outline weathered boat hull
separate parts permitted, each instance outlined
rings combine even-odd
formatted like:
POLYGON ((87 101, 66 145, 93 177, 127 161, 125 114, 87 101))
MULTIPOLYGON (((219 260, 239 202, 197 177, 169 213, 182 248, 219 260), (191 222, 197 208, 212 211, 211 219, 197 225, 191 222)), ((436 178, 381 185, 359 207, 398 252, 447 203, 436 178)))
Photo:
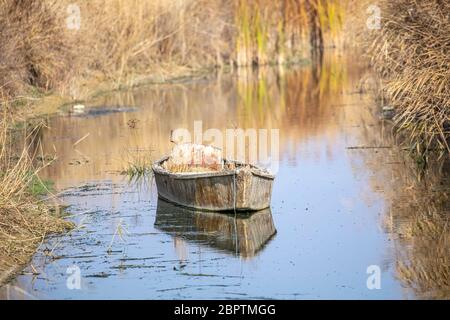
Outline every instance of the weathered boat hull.
POLYGON ((153 165, 153 170, 159 196, 167 201, 190 208, 211 211, 255 211, 268 208, 270 204, 274 176, 259 172, 256 170, 238 170, 202 173, 172 173, 165 170, 161 165, 168 158, 164 158, 153 165))

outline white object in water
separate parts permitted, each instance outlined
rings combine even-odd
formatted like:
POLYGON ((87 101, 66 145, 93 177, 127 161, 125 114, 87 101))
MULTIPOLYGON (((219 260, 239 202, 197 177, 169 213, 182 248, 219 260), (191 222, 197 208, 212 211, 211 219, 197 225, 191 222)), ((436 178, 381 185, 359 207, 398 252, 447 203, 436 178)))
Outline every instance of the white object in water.
POLYGON ((75 113, 83 113, 85 109, 85 106, 81 104, 77 104, 73 106, 73 109, 75 113))

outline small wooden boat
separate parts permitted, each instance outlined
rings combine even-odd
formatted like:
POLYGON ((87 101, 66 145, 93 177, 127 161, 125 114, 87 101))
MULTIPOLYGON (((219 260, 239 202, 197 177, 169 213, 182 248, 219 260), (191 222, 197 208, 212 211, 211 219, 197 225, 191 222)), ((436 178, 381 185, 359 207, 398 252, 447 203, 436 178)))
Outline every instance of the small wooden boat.
POLYGON ((198 211, 177 206, 167 202, 159 198, 157 206, 156 217, 154 224, 156 228, 176 237, 213 247, 227 252, 250 258, 258 254, 276 233, 276 229, 273 220, 270 208, 253 213, 243 214, 229 214, 210 212, 198 211))
POLYGON ((265 170, 253 165, 245 164, 235 161, 223 160, 223 169, 217 171, 197 172, 183 172, 175 173, 170 171, 165 168, 164 163, 169 160, 168 156, 154 163, 152 167, 158 191, 160 197, 170 202, 190 208, 209 211, 255 211, 268 208, 270 205, 273 181, 275 177, 265 170))

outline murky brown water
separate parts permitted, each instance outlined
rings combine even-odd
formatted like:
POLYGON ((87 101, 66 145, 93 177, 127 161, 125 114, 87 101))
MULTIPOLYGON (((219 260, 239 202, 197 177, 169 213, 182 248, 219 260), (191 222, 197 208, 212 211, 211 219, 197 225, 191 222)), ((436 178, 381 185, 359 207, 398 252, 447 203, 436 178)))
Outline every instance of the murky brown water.
POLYGON ((53 180, 72 217, 81 227, 69 234, 48 239, 31 263, 37 272, 31 275, 31 267, 1 291, 2 297, 51 299, 158 298, 238 299, 243 298, 345 299, 350 298, 386 299, 436 297, 449 297, 449 252, 447 171, 435 165, 435 172, 420 177, 399 150, 393 147, 388 128, 379 120, 370 98, 364 91, 363 69, 350 58, 334 56, 327 57, 322 68, 298 67, 282 70, 266 69, 219 75, 186 83, 145 87, 129 92, 114 93, 97 99, 80 113, 63 113, 48 119, 49 128, 42 133, 43 153, 49 157, 57 155, 56 161, 42 173, 45 177, 53 180), (195 121, 202 121, 203 129, 258 128, 280 129, 280 164, 274 186, 271 209, 248 216, 237 217, 218 214, 196 213, 159 201, 151 178, 131 182, 122 172, 133 162, 150 163, 170 151, 170 130, 182 127, 192 130, 195 121), (81 290, 72 290, 67 285, 68 267, 79 267, 81 278, 81 290), (380 288, 371 290, 367 287, 368 272, 374 266, 380 270, 380 288))

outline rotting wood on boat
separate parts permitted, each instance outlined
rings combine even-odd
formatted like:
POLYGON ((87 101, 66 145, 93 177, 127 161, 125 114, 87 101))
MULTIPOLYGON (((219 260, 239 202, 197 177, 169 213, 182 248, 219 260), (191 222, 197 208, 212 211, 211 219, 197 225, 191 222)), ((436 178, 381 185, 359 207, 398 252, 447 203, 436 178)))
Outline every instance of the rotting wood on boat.
POLYGON ((171 172, 165 164, 171 160, 171 156, 167 156, 153 164, 152 169, 154 174, 159 196, 167 201, 190 208, 209 211, 257 211, 270 207, 270 203, 273 183, 275 176, 263 169, 253 165, 219 158, 222 163, 220 170, 181 172, 171 172))

